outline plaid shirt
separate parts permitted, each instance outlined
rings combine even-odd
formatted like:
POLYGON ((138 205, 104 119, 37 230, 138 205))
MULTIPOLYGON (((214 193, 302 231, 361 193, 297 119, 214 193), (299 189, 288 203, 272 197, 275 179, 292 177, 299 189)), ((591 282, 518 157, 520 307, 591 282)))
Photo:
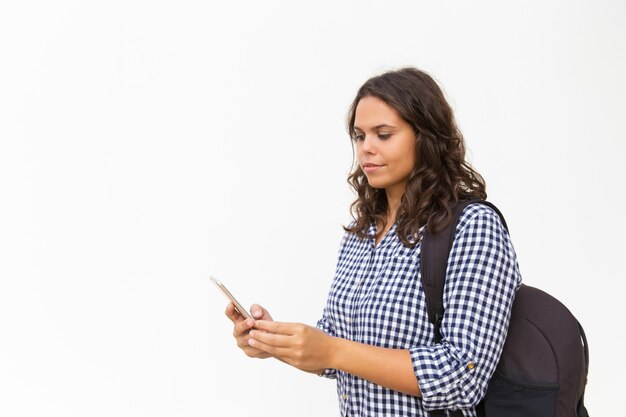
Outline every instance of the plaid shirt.
POLYGON ((428 318, 420 271, 420 242, 413 248, 404 247, 395 232, 395 223, 377 247, 374 242, 376 226, 373 222, 368 231, 368 239, 361 239, 350 233, 345 233, 340 247, 336 271, 322 319, 316 325, 330 335, 380 347, 409 350, 422 397, 410 396, 384 387, 339 370, 327 369, 322 376, 336 379, 341 416, 428 416, 427 411, 442 409, 463 409, 465 416, 476 416, 473 408, 483 397, 502 351, 515 292, 522 282, 515 252, 506 230, 494 210, 482 204, 470 204, 462 212, 455 233, 455 238, 448 261, 444 294, 445 312, 441 329, 443 341, 435 345, 433 327, 428 318))

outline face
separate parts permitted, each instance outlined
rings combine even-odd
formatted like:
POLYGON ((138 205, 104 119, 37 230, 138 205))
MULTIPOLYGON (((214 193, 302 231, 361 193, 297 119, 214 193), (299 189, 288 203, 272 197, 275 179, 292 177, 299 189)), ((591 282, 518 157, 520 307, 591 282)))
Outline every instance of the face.
POLYGON ((361 99, 356 107, 354 127, 358 161, 367 178, 370 185, 375 188, 385 189, 389 193, 403 195, 406 188, 406 184, 416 162, 415 153, 415 134, 410 124, 401 117, 396 110, 377 97, 368 96, 361 99))

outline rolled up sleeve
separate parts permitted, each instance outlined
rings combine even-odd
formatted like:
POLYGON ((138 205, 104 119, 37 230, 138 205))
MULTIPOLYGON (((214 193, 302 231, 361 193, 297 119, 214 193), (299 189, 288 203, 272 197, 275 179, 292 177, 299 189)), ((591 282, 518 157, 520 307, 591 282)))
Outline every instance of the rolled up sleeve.
MULTIPOLYGON (((328 320, 326 315, 326 311, 324 311, 324 315, 317 323, 316 327, 319 329, 332 336, 335 336, 334 332, 328 320)), ((332 379, 336 379, 336 369, 327 368, 323 372, 317 375, 332 379)))
POLYGON ((439 344, 410 348, 413 366, 421 391, 425 410, 473 408, 486 394, 487 385, 497 365, 506 337, 512 304, 516 290, 522 282, 515 253, 507 232, 496 213, 489 207, 482 205, 470 205, 465 210, 457 227, 455 238, 448 260, 444 293, 444 315, 441 328, 442 340, 439 344))

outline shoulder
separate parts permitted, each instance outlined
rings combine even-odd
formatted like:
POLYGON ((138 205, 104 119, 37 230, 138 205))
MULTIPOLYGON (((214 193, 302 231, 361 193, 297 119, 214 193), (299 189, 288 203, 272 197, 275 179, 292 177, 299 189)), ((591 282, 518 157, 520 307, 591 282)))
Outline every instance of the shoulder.
POLYGON ((467 267, 467 263, 474 263, 480 269, 491 268, 500 268, 495 275, 503 279, 509 279, 518 289, 522 281, 516 254, 512 241, 508 232, 498 213, 490 206, 480 203, 473 203, 465 207, 460 216, 449 258, 450 264, 463 265, 457 270, 453 267, 449 268, 458 272, 467 267))
MULTIPOLYGON (((342 237, 341 240, 340 246, 342 247, 354 245, 354 244, 360 240, 358 238, 356 234, 357 233, 349 232, 344 229, 344 232, 342 237)), ((357 224, 356 220, 351 220, 348 224, 347 228, 352 228, 357 224)))
POLYGON ((456 235, 461 234, 465 230, 469 228, 476 230, 476 229, 489 230, 498 234, 503 233, 509 235, 498 213, 491 207, 485 204, 479 203, 472 203, 465 207, 461 213, 456 228, 456 235))

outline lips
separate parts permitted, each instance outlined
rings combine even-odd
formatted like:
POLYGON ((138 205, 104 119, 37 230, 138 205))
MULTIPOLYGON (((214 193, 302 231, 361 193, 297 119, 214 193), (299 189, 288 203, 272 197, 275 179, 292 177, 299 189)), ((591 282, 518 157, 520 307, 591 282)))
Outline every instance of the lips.
POLYGON ((367 163, 363 165, 363 171, 366 173, 371 173, 375 172, 382 167, 384 166, 370 163, 367 163))

